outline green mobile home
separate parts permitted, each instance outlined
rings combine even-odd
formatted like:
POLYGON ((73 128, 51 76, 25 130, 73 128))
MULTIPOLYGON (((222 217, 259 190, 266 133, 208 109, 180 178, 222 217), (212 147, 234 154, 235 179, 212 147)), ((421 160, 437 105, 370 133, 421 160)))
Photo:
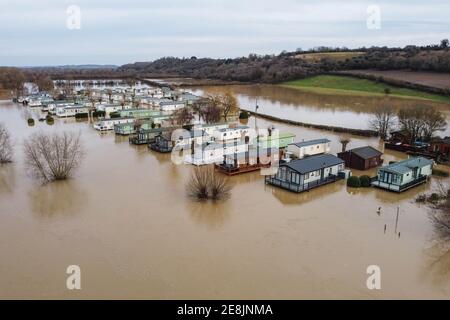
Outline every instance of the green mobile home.
POLYGON ((125 109, 127 110, 122 110, 118 111, 120 115, 121 118, 127 117, 140 118, 149 118, 153 116, 160 116, 161 114, 162 113, 158 110, 142 109, 125 109))
POLYGON ((149 120, 142 121, 139 123, 126 123, 118 124, 114 126, 114 130, 116 134, 125 135, 129 135, 137 132, 139 129, 146 130, 152 129, 153 120, 151 119, 149 120))
POLYGON ((277 148, 281 148, 279 149, 285 148, 289 145, 293 143, 294 143, 295 134, 289 133, 280 133, 277 135, 269 136, 261 138, 259 138, 259 144, 260 148, 266 149, 277 148))
POLYGON ((423 183, 425 183, 432 174, 433 166, 433 161, 422 157, 416 157, 388 165, 379 169, 378 174, 375 181, 371 184, 376 187, 385 189, 396 192, 402 192, 423 183))

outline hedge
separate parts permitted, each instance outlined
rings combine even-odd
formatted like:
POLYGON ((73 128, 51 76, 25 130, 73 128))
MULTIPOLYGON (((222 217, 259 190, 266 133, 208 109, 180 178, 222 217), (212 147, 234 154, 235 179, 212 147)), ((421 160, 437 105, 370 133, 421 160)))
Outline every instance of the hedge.
POLYGON ((371 186, 370 177, 366 175, 359 177, 360 181, 361 187, 367 188, 371 186))
POLYGON ((357 188, 361 187, 361 183, 360 178, 356 176, 351 176, 347 181, 347 186, 350 187, 357 188))
POLYGON ((88 113, 79 113, 75 115, 75 118, 78 119, 84 119, 89 117, 88 113))
POLYGON ((239 115, 239 119, 244 120, 249 118, 249 113, 247 111, 243 110, 244 111, 241 111, 239 115))

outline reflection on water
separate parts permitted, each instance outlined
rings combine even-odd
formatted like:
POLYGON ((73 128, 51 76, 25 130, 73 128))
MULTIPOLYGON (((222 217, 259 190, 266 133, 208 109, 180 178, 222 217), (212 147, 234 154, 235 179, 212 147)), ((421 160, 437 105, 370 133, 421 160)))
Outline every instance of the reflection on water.
POLYGON ((0 198, 4 195, 8 194, 13 192, 15 185, 15 172, 13 166, 13 164, 3 164, 5 165, 0 165, 0 198))
POLYGON ((88 195, 80 189, 72 179, 67 181, 57 181, 53 183, 49 183, 44 185, 36 186, 29 192, 29 196, 31 211, 43 217, 51 217, 57 215, 70 215, 82 212, 84 207, 88 205, 89 201, 88 195))
MULTIPOLYGON (((368 129, 370 120, 375 109, 381 105, 389 105, 395 110, 416 105, 420 105, 424 107, 435 106, 446 114, 448 123, 450 123, 450 105, 431 101, 406 99, 389 97, 369 97, 338 95, 327 95, 307 92, 289 88, 272 85, 235 85, 233 86, 221 86, 191 87, 191 91, 197 94, 215 94, 230 91, 236 95, 242 108, 251 111, 255 111, 255 103, 259 106, 258 113, 274 116, 283 119, 287 119, 305 123, 318 124, 359 129, 368 129)), ((441 134, 450 136, 450 129, 441 134)))
POLYGON ((269 185, 265 185, 265 191, 270 193, 279 201, 284 205, 294 205, 301 209, 301 205, 311 201, 320 201, 334 193, 341 191, 344 187, 345 183, 344 181, 339 181, 337 182, 322 186, 320 188, 316 188, 309 191, 297 194, 298 193, 289 192, 286 190, 269 185))
POLYGON ((230 203, 225 200, 213 202, 190 201, 188 206, 188 210, 192 218, 195 222, 209 227, 214 229, 222 227, 227 220, 230 219, 230 203))

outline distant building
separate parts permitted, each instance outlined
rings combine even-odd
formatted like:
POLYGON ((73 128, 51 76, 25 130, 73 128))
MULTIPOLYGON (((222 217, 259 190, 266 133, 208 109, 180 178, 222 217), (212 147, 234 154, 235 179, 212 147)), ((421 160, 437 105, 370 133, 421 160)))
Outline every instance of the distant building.
POLYGON ((353 169, 362 170, 360 171, 366 170, 377 167, 383 163, 382 157, 383 153, 369 146, 357 148, 339 153, 338 157, 345 161, 346 166, 353 169))
POLYGON ((402 161, 380 168, 378 172, 377 180, 372 182, 373 186, 396 192, 402 192, 423 183, 425 183, 432 174, 433 165, 433 161, 422 157, 415 158, 412 158, 402 161))
POLYGON ((444 156, 448 159, 449 159, 450 155, 450 137, 446 137, 442 139, 441 138, 435 139, 433 139, 430 143, 429 152, 439 155, 444 156))

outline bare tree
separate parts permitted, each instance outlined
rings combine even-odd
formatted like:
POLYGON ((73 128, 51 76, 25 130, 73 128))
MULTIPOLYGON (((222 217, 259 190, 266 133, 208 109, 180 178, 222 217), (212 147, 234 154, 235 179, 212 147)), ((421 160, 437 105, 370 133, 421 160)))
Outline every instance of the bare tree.
POLYGON ((67 97, 72 97, 74 93, 74 90, 75 86, 72 77, 66 77, 68 78, 64 81, 62 89, 63 94, 67 97))
POLYGON ((418 138, 420 138, 423 132, 425 124, 425 120, 427 116, 427 113, 424 107, 418 106, 409 107, 399 110, 398 115, 398 120, 400 125, 402 129, 409 133, 410 137, 410 143, 414 143, 418 138))
POLYGON ((208 199, 208 171, 201 167, 196 167, 192 173, 189 181, 187 185, 187 191, 190 196, 196 199, 200 200, 204 200, 208 199))
POLYGON ((450 241, 450 189, 448 189, 448 186, 444 185, 442 181, 437 181, 437 188, 434 193, 430 194, 421 194, 416 198, 416 202, 421 203, 425 203, 431 210, 429 217, 434 227, 437 236, 441 239, 446 241, 450 241))
POLYGON ((370 127, 374 130, 377 131, 381 138, 385 140, 388 134, 395 125, 395 121, 396 115, 392 108, 388 106, 382 105, 375 109, 373 118, 369 122, 370 127))
POLYGON ((54 88, 54 84, 52 80, 49 76, 45 75, 39 75, 36 80, 36 84, 38 87, 40 91, 52 91, 54 88))
POLYGON ((174 112, 172 118, 172 122, 173 124, 184 125, 191 124, 191 123, 194 118, 194 116, 192 112, 188 107, 184 107, 184 108, 179 109, 174 112))
POLYGON ((203 117, 206 123, 210 124, 211 123, 216 123, 220 121, 221 117, 221 109, 218 105, 212 104, 206 107, 203 112, 203 117))
POLYGON ((214 167, 210 166, 204 167, 196 167, 192 173, 189 181, 186 187, 189 195, 194 198, 198 200, 205 200, 209 199, 216 200, 224 199, 228 197, 230 193, 231 187, 228 181, 224 176, 219 174, 215 172, 214 167))
POLYGON ((12 162, 13 152, 13 146, 11 140, 11 138, 9 132, 5 126, 1 123, 0 124, 0 164, 2 164, 12 162))
POLYGON ((107 89, 108 101, 109 103, 113 102, 111 100, 113 92, 112 89, 107 89))
POLYGON ((210 198, 214 200, 218 200, 227 198, 228 197, 231 190, 231 187, 229 183, 227 178, 224 177, 224 175, 219 174, 214 171, 214 168, 210 168, 210 176, 209 184, 210 198))
POLYGON ((424 121, 423 130, 423 135, 425 139, 430 140, 433 136, 436 131, 442 131, 446 130, 447 123, 445 117, 442 112, 441 112, 434 107, 431 107, 427 109, 426 114, 423 121, 424 121))
POLYGON ((342 145, 342 152, 345 152, 347 148, 347 146, 351 141, 351 139, 346 137, 341 137, 339 140, 342 145))
POLYGON ((239 109, 238 104, 236 97, 232 94, 228 92, 222 98, 222 102, 223 114, 226 122, 227 121, 227 117, 231 114, 229 113, 235 112, 239 109))
POLYGON ((80 135, 72 132, 54 133, 50 134, 41 132, 32 135, 24 141, 24 150, 26 167, 33 176, 47 182, 58 180, 63 180, 69 178, 81 163, 84 153, 82 144, 80 139, 80 135))

